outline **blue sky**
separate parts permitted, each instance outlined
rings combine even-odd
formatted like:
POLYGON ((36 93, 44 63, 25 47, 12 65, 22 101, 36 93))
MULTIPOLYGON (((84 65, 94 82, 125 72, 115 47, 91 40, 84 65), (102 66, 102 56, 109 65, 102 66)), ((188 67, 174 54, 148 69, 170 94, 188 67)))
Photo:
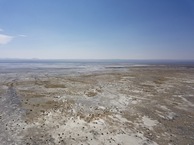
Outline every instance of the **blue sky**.
POLYGON ((0 58, 31 58, 54 59, 194 59, 194 0, 0 0, 0 58))

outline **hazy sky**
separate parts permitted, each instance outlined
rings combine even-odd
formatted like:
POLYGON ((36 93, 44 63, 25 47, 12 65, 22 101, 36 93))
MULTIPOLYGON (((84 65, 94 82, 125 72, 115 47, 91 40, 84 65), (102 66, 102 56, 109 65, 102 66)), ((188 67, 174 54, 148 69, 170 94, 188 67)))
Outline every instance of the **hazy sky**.
POLYGON ((43 58, 80 59, 194 59, 194 0, 0 0, 0 58, 43 58))

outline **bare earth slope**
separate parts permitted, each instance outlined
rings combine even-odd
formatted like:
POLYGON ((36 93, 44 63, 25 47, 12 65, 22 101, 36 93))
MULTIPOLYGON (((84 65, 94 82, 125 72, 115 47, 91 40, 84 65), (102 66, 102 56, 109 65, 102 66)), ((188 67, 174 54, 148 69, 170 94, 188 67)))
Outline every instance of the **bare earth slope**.
POLYGON ((38 145, 59 145, 117 145, 186 145, 194 143, 194 69, 190 68, 161 66, 161 67, 141 66, 143 67, 117 68, 110 68, 106 71, 75 74, 53 73, 55 70, 49 71, 45 70, 41 71, 29 71, 23 70, 14 72, 0 72, 0 144, 4 145, 13 144, 23 145, 25 144, 38 145))

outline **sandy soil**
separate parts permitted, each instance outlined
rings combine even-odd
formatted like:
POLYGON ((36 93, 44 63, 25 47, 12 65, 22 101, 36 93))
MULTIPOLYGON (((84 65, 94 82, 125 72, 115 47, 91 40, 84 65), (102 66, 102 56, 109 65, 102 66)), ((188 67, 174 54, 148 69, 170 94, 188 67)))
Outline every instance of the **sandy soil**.
POLYGON ((87 73, 71 74, 55 73, 47 71, 41 71, 0 72, 0 144, 5 145, 11 144, 22 145, 48 145, 112 145, 190 145, 194 144, 194 69, 181 67, 172 67, 162 66, 158 67, 144 66, 138 66, 123 69, 117 68, 118 69, 110 68, 106 71, 87 73))

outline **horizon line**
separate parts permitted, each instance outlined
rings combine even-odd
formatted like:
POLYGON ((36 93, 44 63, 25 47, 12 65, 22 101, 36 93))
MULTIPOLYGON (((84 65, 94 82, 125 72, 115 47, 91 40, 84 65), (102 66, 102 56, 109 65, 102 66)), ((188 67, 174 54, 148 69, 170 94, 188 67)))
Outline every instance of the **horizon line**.
POLYGON ((0 60, 146 60, 144 61, 148 60, 149 62, 149 60, 164 61, 194 61, 194 58, 190 59, 161 59, 153 58, 147 59, 149 58, 144 59, 140 59, 136 58, 131 59, 129 58, 130 59, 123 58, 125 59, 117 58, 91 58, 93 59, 89 58, 83 58, 85 59, 81 58, 0 58, 0 60))

